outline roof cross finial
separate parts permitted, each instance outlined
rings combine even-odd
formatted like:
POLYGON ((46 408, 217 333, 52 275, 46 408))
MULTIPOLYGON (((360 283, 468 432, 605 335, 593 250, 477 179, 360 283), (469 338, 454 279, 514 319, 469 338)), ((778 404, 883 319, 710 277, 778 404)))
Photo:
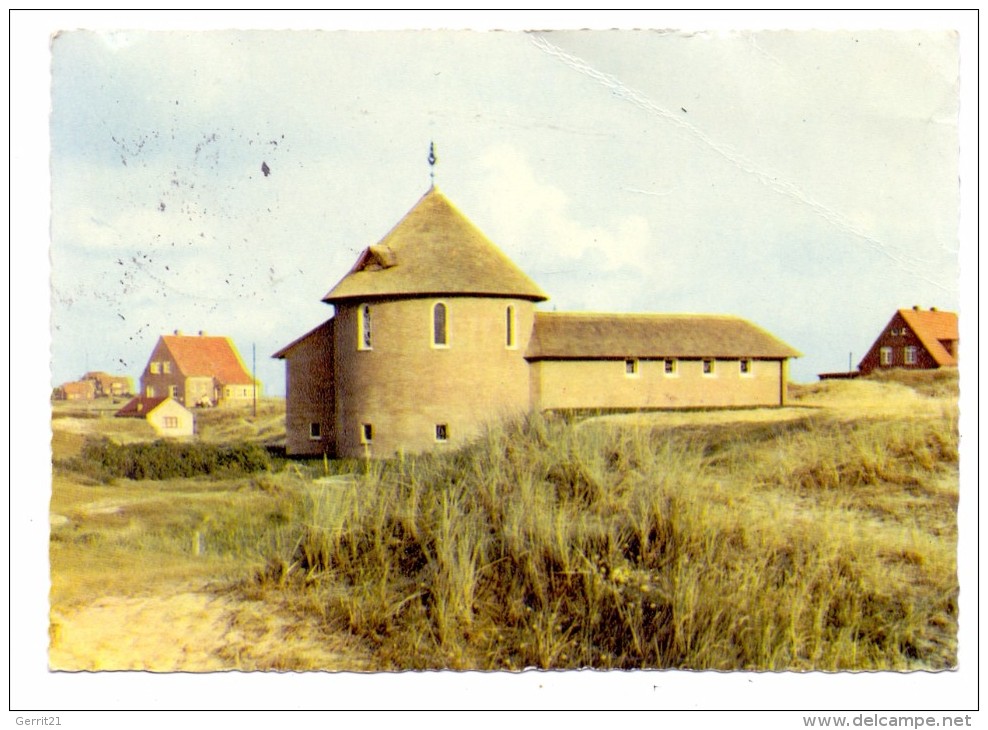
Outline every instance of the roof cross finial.
POLYGON ((430 166, 430 188, 434 186, 434 168, 438 158, 435 153, 434 143, 431 140, 430 143, 429 154, 427 159, 430 166))

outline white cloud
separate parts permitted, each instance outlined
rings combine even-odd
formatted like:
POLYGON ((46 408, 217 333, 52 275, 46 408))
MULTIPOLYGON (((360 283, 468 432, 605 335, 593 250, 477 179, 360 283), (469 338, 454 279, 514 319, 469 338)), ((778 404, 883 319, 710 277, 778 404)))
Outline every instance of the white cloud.
POLYGON ((655 261, 656 253, 648 221, 641 215, 629 215, 614 219, 602 225, 589 225, 580 221, 566 193, 558 187, 541 181, 526 157, 519 150, 507 145, 502 145, 489 150, 480 160, 488 178, 480 184, 488 195, 492 216, 503 229, 505 241, 524 241, 544 255, 549 254, 562 260, 575 261, 585 257, 589 252, 602 253, 606 269, 612 271, 627 266, 639 267, 655 261))

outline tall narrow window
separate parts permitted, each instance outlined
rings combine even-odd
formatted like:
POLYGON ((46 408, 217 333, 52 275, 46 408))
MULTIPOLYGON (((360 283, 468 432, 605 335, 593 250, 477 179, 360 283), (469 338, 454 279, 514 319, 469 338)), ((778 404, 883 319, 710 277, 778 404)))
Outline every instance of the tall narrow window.
POLYGON ((448 317, 447 308, 444 303, 435 303, 433 310, 433 345, 437 347, 444 347, 448 346, 448 317))
POLYGON ((880 366, 890 366, 892 363, 892 347, 880 347, 880 366))
POLYGON ((358 310, 358 349, 364 350, 368 350, 372 349, 371 327, 371 314, 369 305, 363 303, 358 310))
POLYGON ((447 424, 436 424, 435 429, 435 438, 437 442, 443 442, 448 440, 448 428, 447 424))
POLYGON ((673 376, 677 374, 677 360, 670 358, 666 358, 664 361, 664 374, 668 376, 673 376))
POLYGON ((317 422, 311 422, 310 425, 310 440, 321 440, 321 424, 317 422))
POLYGON ((743 376, 752 375, 752 361, 749 359, 740 359, 740 374, 743 376))
POLYGON ((712 376, 715 374, 714 359, 703 359, 702 364, 702 369, 703 375, 708 376, 712 376))
POLYGON ((625 359, 625 374, 628 376, 637 376, 639 371, 638 368, 638 360, 634 359, 625 359))
POLYGON ((908 346, 904 348, 904 360, 905 364, 910 365, 916 364, 917 360, 917 348, 914 346, 908 346))
POLYGON ((507 306, 506 311, 505 327, 506 347, 508 348, 512 348, 516 347, 515 338, 515 324, 514 320, 515 316, 515 311, 513 306, 507 306))
POLYGON ((373 428, 372 424, 364 423, 361 427, 361 439, 362 443, 371 443, 373 440, 373 428))

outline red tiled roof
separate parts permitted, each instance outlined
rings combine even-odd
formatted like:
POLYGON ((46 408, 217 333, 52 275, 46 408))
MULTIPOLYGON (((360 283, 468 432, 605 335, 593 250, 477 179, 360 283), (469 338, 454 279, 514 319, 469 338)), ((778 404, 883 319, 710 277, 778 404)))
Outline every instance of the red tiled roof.
POLYGON ((956 342, 958 338, 958 322, 956 313, 932 310, 900 309, 899 314, 921 342, 927 351, 939 366, 957 366, 957 360, 941 342, 945 341, 956 342))
POLYGON ((186 377, 213 377, 223 385, 238 384, 252 385, 253 380, 247 371, 231 341, 227 337, 203 336, 165 335, 161 339, 173 358, 179 372, 186 377))
POLYGON ((116 417, 128 417, 143 418, 162 403, 168 399, 168 397, 153 397, 140 396, 133 398, 118 411, 115 414, 116 417))

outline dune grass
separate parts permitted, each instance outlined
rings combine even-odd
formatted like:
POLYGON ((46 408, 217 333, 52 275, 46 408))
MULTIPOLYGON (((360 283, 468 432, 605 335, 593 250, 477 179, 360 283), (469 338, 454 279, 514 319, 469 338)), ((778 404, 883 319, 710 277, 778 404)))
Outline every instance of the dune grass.
MULTIPOLYGON (((267 471, 186 478, 104 480, 59 460, 53 477, 52 604, 64 605, 181 581, 209 584, 322 625, 326 636, 345 636, 371 658, 365 669, 659 668, 785 670, 941 669, 956 666, 958 449, 956 378, 913 384, 895 380, 826 383, 794 389, 794 409, 783 419, 648 418, 579 420, 536 416, 489 430, 481 440, 456 452, 368 462, 269 460, 267 471)), ((203 442, 219 445, 244 438, 270 446, 269 415, 216 413, 203 442)), ((129 445, 137 434, 109 434, 93 419, 91 431, 56 429, 55 456, 82 453, 89 432, 129 445)))
POLYGON ((275 553, 253 582, 254 590, 274 589, 298 597, 298 606, 371 643, 382 668, 520 669, 577 667, 802 670, 945 668, 956 663, 957 596, 955 542, 957 435, 951 419, 846 423, 817 416, 781 423, 670 429, 587 423, 580 427, 536 416, 490 431, 481 442, 448 456, 427 456, 368 464, 362 479, 307 491, 299 539, 291 551, 275 553))

